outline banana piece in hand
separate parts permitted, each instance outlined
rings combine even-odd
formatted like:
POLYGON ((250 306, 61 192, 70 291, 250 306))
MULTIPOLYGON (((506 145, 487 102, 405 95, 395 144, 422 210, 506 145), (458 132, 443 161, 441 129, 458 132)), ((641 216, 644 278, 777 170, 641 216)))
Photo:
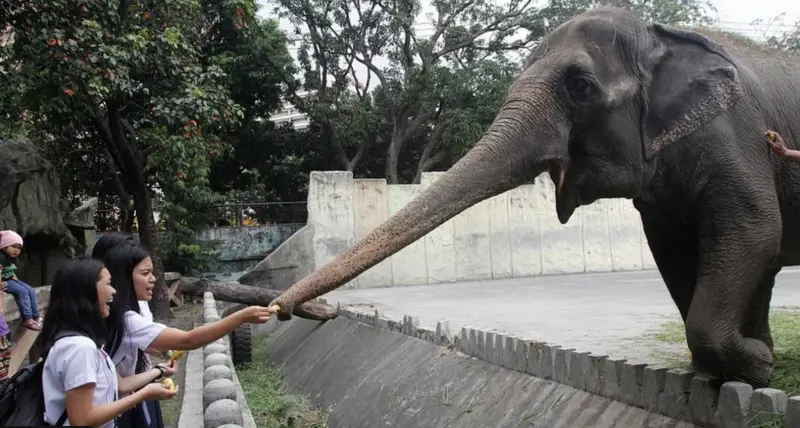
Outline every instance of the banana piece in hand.
POLYGON ((172 378, 168 377, 161 380, 161 385, 171 391, 175 391, 176 387, 172 378))
POLYGON ((170 358, 170 362, 175 361, 176 361, 182 357, 185 352, 186 351, 180 350, 171 350, 167 352, 167 354, 170 358))

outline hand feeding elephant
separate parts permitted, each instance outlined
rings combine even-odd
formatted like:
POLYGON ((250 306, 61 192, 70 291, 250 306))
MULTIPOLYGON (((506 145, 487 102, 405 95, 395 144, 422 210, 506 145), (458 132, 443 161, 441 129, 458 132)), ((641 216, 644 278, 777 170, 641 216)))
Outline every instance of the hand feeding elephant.
POLYGON ((438 181, 349 250, 288 289, 272 303, 280 305, 279 319, 288 320, 294 306, 337 288, 418 239, 472 205, 530 181, 548 171, 556 185, 556 210, 561 223, 567 223, 576 208, 603 198, 631 198, 642 219, 647 240, 659 270, 684 320, 687 341, 698 369, 763 388, 771 377, 773 344, 767 319, 774 278, 782 266, 800 262, 800 167, 777 160, 764 141, 764 130, 773 128, 793 141, 800 137, 800 73, 796 68, 799 59, 712 33, 688 31, 642 21, 624 9, 600 8, 576 16, 545 37, 509 91, 508 98, 482 139, 438 181))

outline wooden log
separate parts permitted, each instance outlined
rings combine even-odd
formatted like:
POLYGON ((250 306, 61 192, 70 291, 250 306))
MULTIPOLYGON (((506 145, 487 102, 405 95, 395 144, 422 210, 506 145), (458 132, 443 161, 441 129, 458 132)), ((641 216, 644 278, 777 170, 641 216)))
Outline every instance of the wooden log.
MULTIPOLYGON (((266 306, 281 294, 281 291, 243 285, 236 283, 223 283, 215 281, 190 277, 182 277, 179 281, 179 289, 181 293, 202 296, 205 291, 211 292, 216 300, 251 305, 266 306)), ((310 320, 324 321, 336 318, 338 314, 336 309, 330 305, 313 302, 306 302, 294 308, 293 315, 310 320)))

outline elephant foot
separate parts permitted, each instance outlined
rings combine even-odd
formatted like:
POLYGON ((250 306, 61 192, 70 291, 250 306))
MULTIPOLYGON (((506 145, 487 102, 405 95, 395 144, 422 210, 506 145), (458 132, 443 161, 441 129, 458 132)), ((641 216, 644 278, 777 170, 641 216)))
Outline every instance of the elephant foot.
POLYGON ((730 348, 714 347, 703 347, 692 353, 691 370, 700 373, 709 374, 719 379, 720 387, 723 382, 732 381, 743 382, 749 384, 755 389, 769 387, 773 369, 773 354, 766 344, 756 339, 748 338, 743 338, 744 346, 735 351, 730 348))

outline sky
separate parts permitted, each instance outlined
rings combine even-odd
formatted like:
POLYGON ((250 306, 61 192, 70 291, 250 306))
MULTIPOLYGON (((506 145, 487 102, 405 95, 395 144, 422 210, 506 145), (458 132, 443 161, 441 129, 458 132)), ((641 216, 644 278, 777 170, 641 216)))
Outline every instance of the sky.
MULTIPOLYGON (((718 26, 731 31, 735 31, 747 36, 758 39, 792 29, 794 23, 800 21, 800 1, 784 0, 710 0, 717 10, 718 26), (782 23, 774 21, 781 13, 785 14, 782 23), (752 25, 753 21, 761 19, 762 23, 758 25, 752 25)), ((257 0, 262 5, 259 15, 263 17, 269 17, 273 16, 274 3, 268 0, 257 0)), ((417 32, 421 37, 432 34, 431 26, 424 23, 417 26, 417 32)), ((288 21, 281 19, 281 28, 292 36, 294 28, 288 21)), ((360 82, 366 80, 367 73, 366 69, 362 66, 357 68, 357 74, 360 82)), ((534 0, 534 6, 541 6, 546 4, 547 0, 534 0)), ((291 54, 296 57, 296 48, 290 48, 291 54)), ((385 65, 385 61, 376 61, 379 67, 385 65)), ((426 8, 421 15, 428 13, 431 9, 426 8)), ((422 0, 423 4, 430 2, 422 0)))

